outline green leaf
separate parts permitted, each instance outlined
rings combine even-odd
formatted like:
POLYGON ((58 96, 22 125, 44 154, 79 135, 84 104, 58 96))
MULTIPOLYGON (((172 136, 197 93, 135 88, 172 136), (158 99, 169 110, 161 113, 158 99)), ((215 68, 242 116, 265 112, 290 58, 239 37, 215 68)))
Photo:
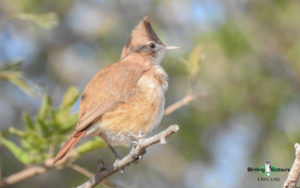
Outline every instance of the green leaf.
POLYGON ((20 65, 21 65, 22 61, 17 61, 10 63, 7 65, 1 68, 0 71, 2 71, 15 70, 19 69, 20 65))
POLYGON ((37 118, 40 120, 46 120, 47 116, 47 113, 50 106, 51 108, 51 99, 47 93, 44 97, 43 102, 39 111, 38 114, 37 118))
POLYGON ((81 145, 76 148, 77 154, 80 156, 84 154, 95 150, 106 145, 104 141, 98 137, 96 137, 92 140, 88 141, 81 145))
POLYGON ((4 79, 10 81, 11 79, 20 78, 22 76, 22 72, 20 71, 6 70, 8 71, 0 71, 0 79, 4 79))
POLYGON ((76 101, 80 95, 80 94, 77 88, 75 87, 70 87, 66 92, 63 99, 62 103, 58 111, 57 115, 57 119, 59 122, 63 122, 65 118, 66 117, 67 117, 70 112, 71 109, 73 105, 76 101))
POLYGON ((9 133, 15 135, 19 137, 24 137, 25 136, 25 132, 19 130, 14 128, 15 127, 10 127, 9 129, 9 133))
POLYGON ((34 93, 30 87, 23 79, 24 79, 23 75, 21 71, 17 70, 19 67, 21 63, 21 61, 17 61, 7 65, 0 69, 0 79, 4 79, 7 80, 21 89, 29 95, 33 97, 34 93))
POLYGON ((195 47, 189 55, 187 63, 187 67, 189 72, 193 78, 197 73, 198 73, 200 69, 200 65, 201 61, 203 58, 203 54, 201 53, 202 49, 200 46, 201 45, 199 45, 195 47))
POLYGON ((43 102, 36 118, 38 127, 40 127, 41 131, 42 131, 43 135, 44 136, 48 137, 50 133, 49 130, 47 121, 48 119, 49 110, 51 107, 51 98, 46 94, 44 98, 43 102))
MULTIPOLYGON (((10 141, 6 141, 7 146, 10 150, 15 155, 21 159, 24 164, 40 163, 48 157, 50 148, 58 144, 65 139, 68 132, 73 129, 78 117, 77 113, 73 114, 69 114, 69 112, 79 95, 79 91, 74 87, 69 89, 66 93, 60 109, 56 111, 53 107, 51 103, 51 98, 47 95, 45 95, 43 101, 37 114, 34 121, 28 114, 24 113, 23 118, 26 125, 25 131, 21 131, 17 129, 11 128, 7 131, 11 134, 17 135, 20 140, 22 147, 20 148, 10 141), (23 152, 23 155, 19 154, 23 152)), ((80 153, 85 153, 92 149, 101 145, 101 142, 97 141, 89 143, 80 149, 80 153)))
POLYGON ((68 130, 68 131, 74 128, 75 125, 78 119, 78 114, 76 113, 74 114, 73 114, 67 117, 60 122, 61 126, 58 128, 61 130, 68 130))
POLYGON ((25 13, 21 13, 14 16, 16 18, 25 21, 29 21, 34 23, 40 27, 47 29, 54 27, 58 23, 58 19, 57 15, 53 12, 48 12, 50 13, 39 14, 25 13))
POLYGON ((31 89, 28 84, 19 78, 12 78, 10 79, 9 80, 9 81, 21 89, 29 95, 32 96, 34 95, 32 90, 31 89))
POLYGON ((30 117, 27 113, 23 113, 23 119, 26 125, 26 126, 29 130, 33 130, 34 128, 34 123, 33 123, 31 118, 30 117))
POLYGON ((60 107, 62 109, 67 108, 73 105, 76 101, 80 94, 77 88, 73 86, 74 87, 70 87, 66 92, 64 96, 63 101, 60 107))
POLYGON ((28 155, 19 147, 12 142, 4 138, 2 138, 1 141, 3 145, 9 149, 16 158, 24 164, 28 164, 30 161, 30 159, 28 155))

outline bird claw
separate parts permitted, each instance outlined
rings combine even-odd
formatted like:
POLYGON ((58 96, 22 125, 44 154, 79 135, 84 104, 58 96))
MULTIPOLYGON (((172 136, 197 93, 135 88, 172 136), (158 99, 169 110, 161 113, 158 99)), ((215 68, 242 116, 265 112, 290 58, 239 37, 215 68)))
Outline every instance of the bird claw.
POLYGON ((138 145, 140 141, 144 139, 145 138, 145 134, 141 131, 139 131, 138 135, 136 135, 130 132, 131 131, 126 131, 126 133, 130 139, 131 142, 134 147, 138 145))

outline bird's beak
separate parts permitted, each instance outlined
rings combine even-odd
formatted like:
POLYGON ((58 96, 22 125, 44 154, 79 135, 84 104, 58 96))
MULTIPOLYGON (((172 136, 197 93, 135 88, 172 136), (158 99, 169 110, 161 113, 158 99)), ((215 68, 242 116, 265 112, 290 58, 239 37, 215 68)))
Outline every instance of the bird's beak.
POLYGON ((165 46, 162 50, 163 51, 165 51, 178 49, 181 47, 173 46, 165 46))

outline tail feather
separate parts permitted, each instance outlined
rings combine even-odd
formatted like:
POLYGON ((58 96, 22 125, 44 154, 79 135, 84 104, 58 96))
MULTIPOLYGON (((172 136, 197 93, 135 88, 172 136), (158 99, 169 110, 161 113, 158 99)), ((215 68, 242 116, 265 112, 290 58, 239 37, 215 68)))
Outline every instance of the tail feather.
POLYGON ((53 164, 55 164, 63 158, 68 152, 80 139, 85 133, 88 130, 85 130, 81 131, 77 133, 73 133, 73 134, 64 145, 60 150, 56 156, 53 162, 53 164))

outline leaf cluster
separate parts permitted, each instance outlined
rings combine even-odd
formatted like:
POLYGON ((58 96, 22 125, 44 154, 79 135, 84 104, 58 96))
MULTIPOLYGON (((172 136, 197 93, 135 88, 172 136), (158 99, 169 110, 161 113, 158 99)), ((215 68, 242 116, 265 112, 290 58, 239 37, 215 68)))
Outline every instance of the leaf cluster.
POLYGON ((8 148, 13 154, 16 158, 24 164, 28 164, 39 163, 45 160, 45 159, 54 155, 54 147, 64 141, 68 132, 72 130, 77 120, 77 113, 73 114, 70 114, 70 111, 73 105, 79 96, 79 91, 75 87, 71 87, 66 92, 62 102, 58 109, 54 109, 51 102, 51 98, 46 94, 44 98, 41 106, 37 114, 34 118, 25 113, 23 115, 23 119, 26 125, 25 130, 21 130, 11 127, 8 129, 8 133, 17 136, 21 144, 21 148, 15 143, 5 138, 1 139, 2 144, 8 148))

